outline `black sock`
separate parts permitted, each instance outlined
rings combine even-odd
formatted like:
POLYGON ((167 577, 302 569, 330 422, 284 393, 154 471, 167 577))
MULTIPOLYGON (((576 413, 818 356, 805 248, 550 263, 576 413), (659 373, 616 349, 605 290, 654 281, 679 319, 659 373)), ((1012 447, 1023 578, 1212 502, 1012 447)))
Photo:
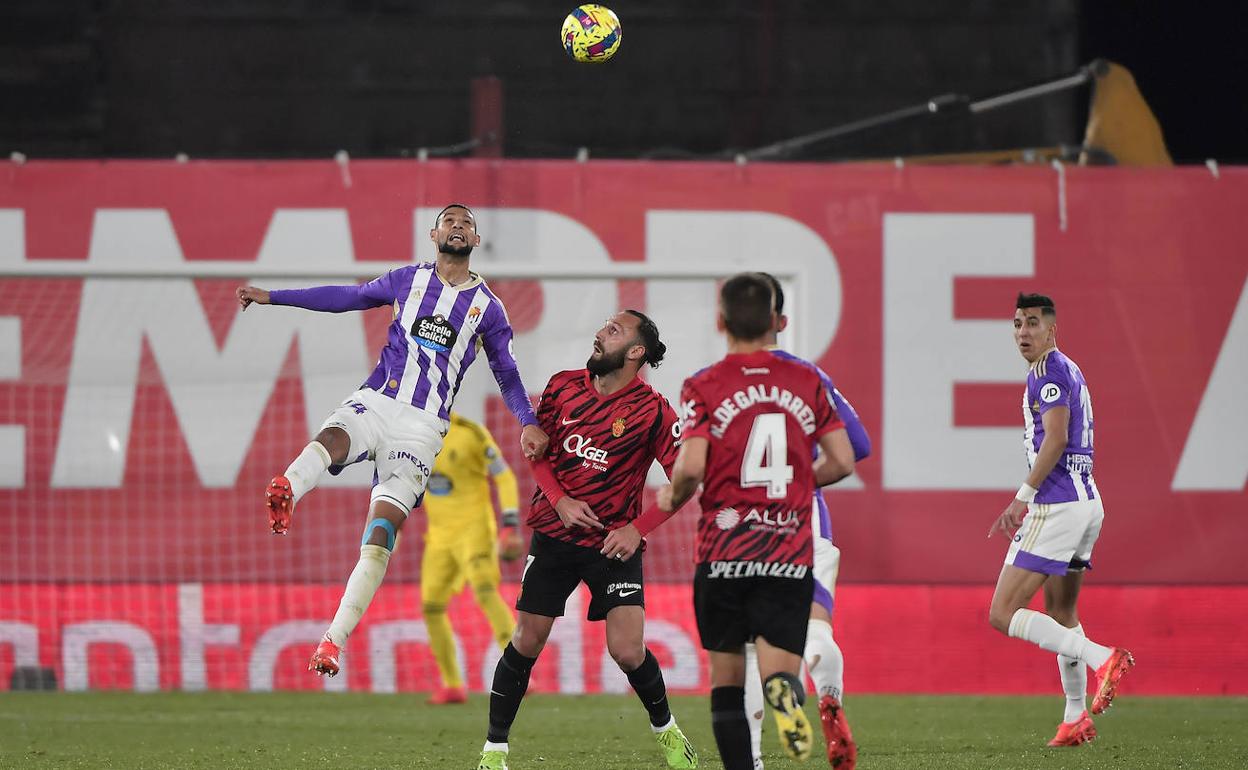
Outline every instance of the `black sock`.
POLYGON ((640 666, 631 672, 626 672, 627 679, 648 712, 651 724, 656 727, 664 726, 672 719, 661 669, 652 653, 647 648, 645 658, 640 666))
POLYGON ((508 741, 509 731, 518 711, 521 701, 527 690, 531 670, 536 660, 522 655, 509 642, 496 666, 491 690, 489 712, 489 729, 487 735, 487 741, 495 743, 504 743, 508 741))
POLYGON ((726 770, 752 770, 753 766, 749 727, 744 704, 744 687, 716 687, 711 690, 711 714, 713 731, 723 766, 726 770))
POLYGON ((799 678, 786 672, 777 672, 768 677, 763 684, 765 697, 769 703, 774 708, 778 708, 778 704, 771 701, 768 695, 769 689, 767 684, 776 679, 780 679, 788 681, 795 697, 796 702, 799 707, 805 704, 805 694, 803 684, 799 678))

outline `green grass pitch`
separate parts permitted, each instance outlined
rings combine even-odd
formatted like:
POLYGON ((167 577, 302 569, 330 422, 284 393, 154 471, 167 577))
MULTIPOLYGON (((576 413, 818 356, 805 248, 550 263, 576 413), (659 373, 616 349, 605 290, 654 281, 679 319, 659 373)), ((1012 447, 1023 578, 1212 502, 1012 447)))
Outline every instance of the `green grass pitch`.
MULTIPOLYGON (((0 693, 0 768, 352 768, 474 768, 486 727, 487 700, 475 695, 466 706, 425 706, 423 695, 182 693, 0 693)), ((1248 698, 1148 698, 1124 695, 1108 714, 1096 719, 1101 738, 1089 745, 1072 749, 1045 748, 1060 715, 1061 697, 859 696, 850 698, 846 709, 860 746, 859 767, 865 770, 893 768, 982 768, 1032 770, 1132 768, 1248 768, 1248 698)), ((511 769, 522 770, 661 768, 665 766, 647 727, 644 712, 633 696, 532 696, 527 698, 512 732, 511 769)), ((684 730, 699 749, 703 768, 720 768, 710 729, 708 699, 700 697, 676 697, 672 706, 684 730)), ((826 767, 819 735, 812 760, 802 766, 780 755, 769 716, 763 740, 767 768, 826 767)))

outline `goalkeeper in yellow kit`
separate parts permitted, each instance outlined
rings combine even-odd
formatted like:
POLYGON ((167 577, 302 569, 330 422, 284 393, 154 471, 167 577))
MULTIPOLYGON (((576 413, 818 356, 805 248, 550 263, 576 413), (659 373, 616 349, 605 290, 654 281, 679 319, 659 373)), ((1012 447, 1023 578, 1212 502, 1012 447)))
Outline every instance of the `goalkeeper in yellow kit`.
POLYGON ((486 427, 456 414, 451 414, 450 425, 426 488, 424 503, 428 522, 421 571, 422 611, 443 685, 429 699, 434 705, 466 702, 464 682, 457 661, 447 609, 450 598, 469 583, 501 649, 509 643, 515 627, 514 617, 498 592, 501 579, 498 557, 510 561, 519 557, 524 544, 518 531, 518 493, 516 479, 486 427), (501 511, 501 530, 496 526, 488 479, 493 478, 501 511))

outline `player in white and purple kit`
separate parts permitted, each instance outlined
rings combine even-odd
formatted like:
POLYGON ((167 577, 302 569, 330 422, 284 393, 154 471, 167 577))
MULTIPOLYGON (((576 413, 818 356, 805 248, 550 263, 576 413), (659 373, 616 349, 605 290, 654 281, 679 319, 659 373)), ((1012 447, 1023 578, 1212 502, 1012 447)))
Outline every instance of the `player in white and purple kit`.
MULTIPOLYGON (((839 570, 840 550, 833 543, 830 512, 822 492, 816 489, 812 519, 814 555, 813 560, 814 590, 803 657, 819 698, 819 709, 829 763, 841 770, 854 770, 857 748, 842 708, 844 660, 841 650, 834 639, 831 618, 833 610, 836 578, 839 570)), ((845 425, 856 463, 868 457, 871 451, 870 438, 853 407, 835 386, 829 375, 816 365, 777 347, 777 335, 788 327, 788 317, 784 315, 784 293, 781 283, 769 273, 761 272, 772 286, 777 326, 768 336, 768 347, 774 355, 803 364, 817 373, 831 396, 838 413, 845 425)), ((762 769, 761 741, 764 701, 754 647, 747 644, 746 709, 751 736, 751 745, 755 770, 762 769)))
POLYGON ((325 312, 341 312, 390 305, 395 315, 377 365, 362 386, 331 413, 316 436, 281 476, 274 477, 265 494, 273 533, 284 534, 290 526, 294 505, 313 488, 326 469, 335 474, 356 461, 374 460, 376 474, 359 560, 348 581, 339 607, 308 668, 326 676, 338 674, 340 650, 360 620, 381 583, 404 521, 420 500, 449 424, 451 405, 466 372, 480 349, 484 352, 507 405, 522 426, 521 445, 529 458, 543 455, 548 438, 538 424, 512 352, 512 329, 501 301, 469 267, 470 253, 481 242, 471 209, 453 203, 440 211, 430 235, 438 250, 437 261, 398 268, 366 284, 269 291, 241 286, 236 295, 244 311, 252 303, 290 306, 325 312))
POLYGON ((990 624, 999 631, 1057 653, 1067 703, 1064 717, 1050 746, 1076 746, 1094 738, 1097 732, 1084 705, 1087 691, 1086 666, 1094 668, 1098 686, 1090 711, 1099 715, 1111 704, 1122 676, 1135 664, 1127 650, 1102 646, 1085 637, 1077 613, 1077 598, 1105 513, 1092 473, 1094 424, 1090 392, 1078 365, 1056 348, 1056 313, 1053 301, 1044 295, 1018 294, 1014 324, 1016 346, 1030 365, 1023 402, 1025 444, 1030 472, 1017 494, 989 530, 1013 538, 991 602, 990 624), (1044 614, 1026 608, 1043 585, 1045 601, 1044 614))

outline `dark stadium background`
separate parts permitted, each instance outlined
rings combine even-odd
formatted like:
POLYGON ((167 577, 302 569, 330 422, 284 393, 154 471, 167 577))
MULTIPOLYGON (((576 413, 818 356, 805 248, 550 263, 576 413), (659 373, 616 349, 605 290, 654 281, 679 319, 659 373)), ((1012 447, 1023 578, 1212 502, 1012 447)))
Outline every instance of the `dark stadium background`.
MULTIPOLYGON (((520 157, 571 157, 583 145, 593 157, 695 158, 748 148, 907 106, 950 91, 978 98, 1063 76, 1097 57, 1112 59, 1130 69, 1162 125, 1172 155, 1178 162, 1244 161, 1248 106, 1237 83, 1248 68, 1243 4, 1108 0, 927 0, 831 0, 688 3, 635 0, 613 4, 624 20, 625 41, 617 58, 605 66, 570 67, 557 42, 558 24, 571 5, 565 0, 429 3, 405 0, 8 0, 0 12, 0 149, 38 157, 324 157, 344 148, 353 156, 402 156, 422 147, 452 146, 469 138, 469 82, 474 77, 497 76, 504 92, 505 155, 520 157)), ((863 158, 1078 144, 1086 118, 1087 87, 981 115, 912 121, 812 147, 798 158, 863 158)))

